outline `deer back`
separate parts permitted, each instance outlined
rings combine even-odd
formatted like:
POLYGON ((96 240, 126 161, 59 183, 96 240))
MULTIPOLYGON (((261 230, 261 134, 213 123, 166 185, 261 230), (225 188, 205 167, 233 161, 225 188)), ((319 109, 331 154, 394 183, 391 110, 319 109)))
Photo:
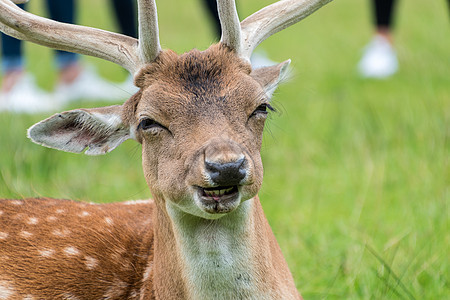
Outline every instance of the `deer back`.
POLYGON ((0 200, 0 299, 130 299, 141 294, 142 282, 150 278, 151 269, 146 270, 153 257, 153 230, 152 217, 154 205, 152 201, 127 202, 101 205, 65 200, 42 198, 43 199, 0 200))

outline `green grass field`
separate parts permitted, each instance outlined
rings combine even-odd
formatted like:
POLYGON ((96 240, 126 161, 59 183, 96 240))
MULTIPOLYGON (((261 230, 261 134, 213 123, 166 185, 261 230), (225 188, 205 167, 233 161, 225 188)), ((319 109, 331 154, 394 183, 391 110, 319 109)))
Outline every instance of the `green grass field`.
MULTIPOLYGON (((354 0, 336 0, 304 21, 272 37, 261 45, 272 60, 279 61, 292 58, 292 78, 278 89, 273 102, 278 111, 268 122, 262 152, 265 169, 265 179, 260 195, 267 216, 293 273, 298 288, 306 299, 450 299, 449 250, 450 233, 448 224, 450 192, 449 144, 450 122, 450 47, 449 8, 444 0, 425 1, 419 0, 399 1, 395 37, 401 70, 389 80, 367 80, 357 77, 356 66, 363 47, 370 39, 372 32, 368 1, 354 0)), ((15 115, 1 113, 0 121, 0 196, 9 198, 43 196, 101 202, 108 202, 151 197, 141 172, 140 145, 129 140, 107 156, 95 157, 64 153, 34 145, 26 137, 26 129, 47 115, 15 115)), ((158 1, 162 46, 180 52, 194 48, 205 49, 215 38, 201 1, 172 1, 158 1)), ((39 46, 27 45, 28 65, 42 87, 50 90, 56 78, 52 65, 52 52, 39 46)), ((106 0, 90 1, 84 0, 80 2, 80 23, 115 31, 106 0)), ((123 80, 127 74, 117 66, 91 58, 82 59, 97 66, 102 75, 113 81, 123 80)), ((241 18, 272 1, 238 1, 241 18)), ((67 108, 100 106, 106 104, 84 100, 67 108)), ((41 1, 34 0, 32 11, 41 12, 41 1)))

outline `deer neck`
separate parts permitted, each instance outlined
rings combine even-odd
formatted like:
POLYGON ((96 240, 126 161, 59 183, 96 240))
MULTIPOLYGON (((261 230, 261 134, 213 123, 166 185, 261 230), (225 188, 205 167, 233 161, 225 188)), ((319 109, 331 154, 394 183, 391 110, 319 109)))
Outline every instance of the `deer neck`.
POLYGON ((268 237, 273 237, 272 233, 263 232, 268 228, 258 199, 255 198, 244 202, 234 211, 216 220, 207 220, 187 214, 170 202, 159 206, 157 220, 158 225, 155 231, 155 267, 154 284, 156 296, 167 299, 177 298, 198 299, 232 299, 238 294, 240 299, 268 299, 275 298, 270 269, 273 269, 271 242, 268 237))

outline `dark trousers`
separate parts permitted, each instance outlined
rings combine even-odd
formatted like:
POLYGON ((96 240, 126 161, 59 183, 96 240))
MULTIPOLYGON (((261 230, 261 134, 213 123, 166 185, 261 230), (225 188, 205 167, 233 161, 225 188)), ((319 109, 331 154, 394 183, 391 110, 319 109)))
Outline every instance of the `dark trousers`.
POLYGON ((220 20, 218 14, 217 4, 216 0, 204 0, 204 4, 206 5, 206 9, 207 8, 211 18, 212 18, 213 22, 214 29, 216 33, 216 36, 218 39, 219 40, 221 36, 221 27, 220 20))
POLYGON ((121 33, 125 35, 137 38, 137 29, 136 6, 136 0, 112 0, 115 16, 121 33))
MULTIPOLYGON (((23 66, 23 56, 22 41, 1 33, 1 40, 2 67, 3 71, 20 68, 23 66)), ((46 5, 50 15, 50 18, 57 21, 67 23, 74 23, 75 7, 74 0, 47 0, 46 5)), ((63 67, 77 61, 77 55, 73 53, 56 50, 56 60, 59 67, 63 67)), ((18 5, 23 9, 25 9, 25 5, 18 5)))
MULTIPOLYGON (((115 15, 120 31, 122 34, 137 38, 136 0, 112 0, 115 15)), ((13 69, 22 68, 23 64, 23 58, 22 41, 1 33, 1 46, 2 68, 4 72, 13 69)), ((47 0, 46 5, 51 19, 61 22, 74 24, 75 19, 75 5, 74 0, 47 0)), ((77 61, 77 55, 73 53, 56 50, 56 62, 59 68, 61 68, 77 61)), ((18 5, 23 9, 25 9, 25 5, 18 5)))
POLYGON ((391 27, 391 26, 393 22, 393 17, 395 5, 397 1, 395 0, 374 0, 372 1, 374 16, 374 22, 377 27, 391 27))

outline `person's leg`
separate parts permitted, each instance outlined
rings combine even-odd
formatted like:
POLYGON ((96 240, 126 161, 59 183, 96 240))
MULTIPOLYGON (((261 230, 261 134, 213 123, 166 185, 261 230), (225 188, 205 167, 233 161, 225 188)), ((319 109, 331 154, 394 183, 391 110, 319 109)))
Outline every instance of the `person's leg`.
MULTIPOLYGON (((74 53, 64 51, 56 50, 55 53, 55 60, 57 68, 59 72, 59 80, 64 83, 69 84, 75 80, 80 74, 82 70, 79 61, 79 56, 74 53)), ((75 5, 74 0, 46 0, 47 8, 49 12, 50 18, 56 21, 73 24, 75 21, 75 5)))
POLYGON ((391 76, 398 70, 398 63, 395 51, 392 45, 393 41, 392 36, 392 31, 394 15, 394 10, 396 2, 395 0, 372 0, 373 19, 375 30, 375 34, 370 43, 365 49, 364 53, 358 65, 359 72, 363 77, 374 78, 385 78, 391 76))
MULTIPOLYGON (((82 99, 99 100, 109 100, 114 101, 126 99, 122 90, 115 88, 114 84, 100 77, 95 71, 93 67, 82 66, 78 55, 73 53, 62 51, 56 51, 56 62, 59 72, 59 82, 55 90, 55 98, 59 101, 63 103, 70 101, 82 99)), ((47 0, 50 17, 54 20, 66 23, 75 23, 76 15, 76 2, 73 0, 47 0)))
MULTIPOLYGON (((3 76, 2 81, 2 86, 0 92, 0 111, 6 111, 16 113, 27 113, 48 112, 54 108, 50 95, 46 92, 40 89, 36 84, 33 76, 25 71, 25 60, 23 50, 23 42, 9 36, 1 34, 1 52, 2 56, 1 63, 1 68, 3 76)), ((23 9, 24 5, 18 5, 23 9)))
MULTIPOLYGON (((1 32, 1 69, 3 77, 1 91, 5 93, 10 91, 15 84, 21 77, 24 71, 24 63, 23 52, 22 48, 23 42, 22 41, 7 35, 1 32)), ((24 9, 24 5, 19 5, 20 8, 24 9)))
POLYGON ((120 32, 125 35, 137 38, 137 34, 136 1, 134 0, 112 0, 113 8, 115 16, 119 26, 120 32))
POLYGON ((2 83, 1 92, 9 92, 15 84, 20 78, 23 74, 24 70, 24 60, 22 54, 22 43, 21 41, 6 35, 2 33, 1 36, 2 51, 1 68, 3 76, 2 83))
POLYGON ((212 18, 214 27, 216 33, 217 39, 218 41, 221 37, 221 27, 220 20, 218 14, 217 4, 216 0, 204 0, 204 4, 206 5, 206 9, 207 8, 211 18, 212 18))
MULTIPOLYGON (((111 2, 116 21, 119 28, 120 33, 131 37, 138 38, 138 32, 137 11, 136 0, 112 0, 111 2)), ((133 76, 129 73, 127 77, 122 83, 120 83, 117 87, 130 95, 135 93, 138 89, 134 84, 133 76)))
POLYGON ((373 8, 374 22, 376 30, 376 34, 378 34, 382 36, 392 43, 392 32, 394 11, 396 2, 395 0, 373 0, 372 2, 373 8))

